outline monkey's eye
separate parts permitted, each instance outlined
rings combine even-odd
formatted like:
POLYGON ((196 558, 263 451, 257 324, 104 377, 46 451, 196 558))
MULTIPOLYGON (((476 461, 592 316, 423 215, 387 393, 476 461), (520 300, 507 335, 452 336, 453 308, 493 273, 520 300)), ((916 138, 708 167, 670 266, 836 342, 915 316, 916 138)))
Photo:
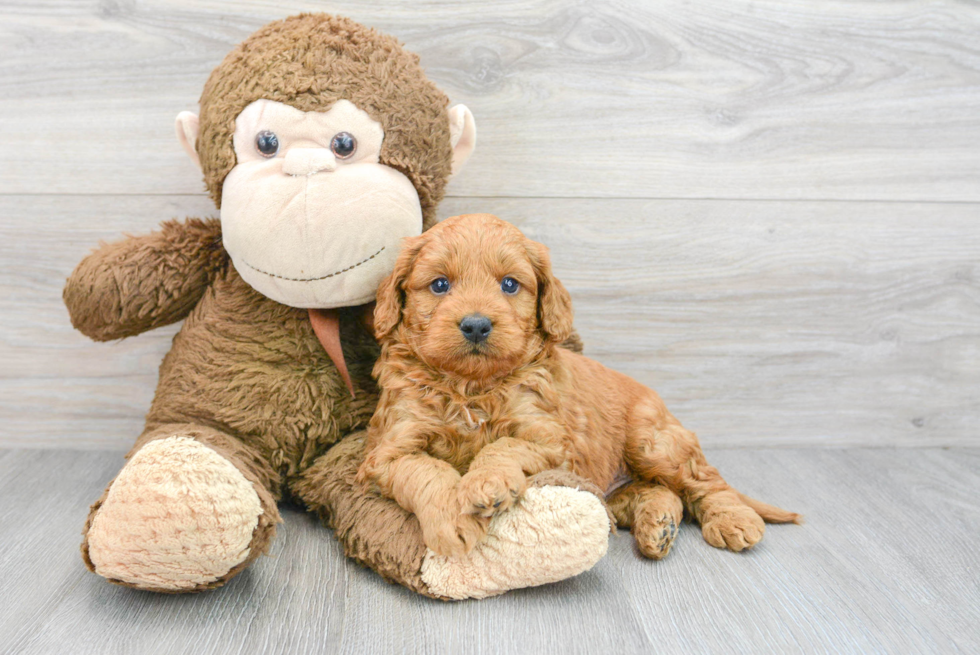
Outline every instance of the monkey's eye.
POLYGON ((520 289, 520 283, 515 279, 509 276, 503 278, 501 282, 501 288, 504 293, 508 295, 515 295, 520 289))
POLYGON ((357 144, 356 140, 353 135, 347 132, 342 132, 335 135, 331 142, 330 149, 338 159, 346 159, 351 157, 355 152, 357 144))
POLYGON ((256 148, 263 157, 270 158, 275 156, 279 149, 279 142, 276 134, 267 130, 265 130, 258 133, 255 140, 256 148))
POLYGON ((449 291, 451 285, 448 279, 444 277, 440 277, 432 282, 429 287, 432 293, 436 295, 443 295, 449 291))

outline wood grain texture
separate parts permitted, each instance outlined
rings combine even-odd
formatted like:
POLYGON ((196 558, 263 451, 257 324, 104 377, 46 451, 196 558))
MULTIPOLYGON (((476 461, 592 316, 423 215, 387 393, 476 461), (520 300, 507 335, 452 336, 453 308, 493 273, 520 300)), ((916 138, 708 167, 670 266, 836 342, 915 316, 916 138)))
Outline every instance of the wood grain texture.
POLYGON ((200 193, 203 186, 174 140, 173 119, 179 111, 194 108, 205 78, 232 46, 266 22, 303 10, 340 12, 402 38, 454 101, 472 106, 481 134, 477 152, 450 191, 458 196, 980 200, 980 117, 980 7, 971 2, 758 0, 665 1, 506 0, 477 6, 458 0, 373 0, 369 2, 179 1, 102 0, 85 2, 8 0, 0 5, 0 121, 5 127, 0 155, 0 193, 200 193))
POLYGON ((759 548, 738 555, 708 547, 693 524, 685 524, 669 557, 658 564, 638 556, 626 531, 613 536, 609 554, 590 572, 556 585, 514 592, 490 600, 452 603, 433 601, 392 585, 345 559, 332 535, 304 512, 289 508, 272 552, 221 590, 194 595, 165 596, 114 587, 84 570, 77 547, 87 508, 122 463, 118 452, 0 451, 0 541, 0 577, 4 582, 4 610, 0 614, 0 643, 12 654, 236 653, 533 653, 768 652, 915 653, 974 652, 980 647, 980 585, 975 574, 975 545, 980 536, 980 451, 974 449, 850 450, 709 450, 708 457, 743 491, 807 514, 805 526, 771 526, 759 548))
POLYGON ((980 534, 980 450, 929 446, 979 446, 980 386, 980 5, 964 1, 710 0, 505 0, 478 6, 458 0, 367 0, 363 2, 0 0, 0 447, 115 448, 115 452, 0 450, 0 649, 5 653, 344 653, 973 652, 980 650, 980 591, 974 554, 980 534), (760 548, 740 556, 712 549, 686 524, 670 557, 658 564, 639 558, 625 532, 613 537, 609 555, 590 572, 562 583, 479 602, 438 603, 387 584, 344 558, 333 536, 304 513, 289 507, 273 552, 220 591, 191 596, 160 596, 110 586, 84 570, 77 549, 87 508, 122 464, 120 453, 137 437, 176 325, 113 344, 93 344, 71 329, 60 295, 65 276, 99 240, 146 232, 168 217, 213 215, 200 178, 174 141, 173 116, 194 107, 205 78, 231 47, 265 22, 301 11, 339 12, 402 38, 451 98, 474 109, 480 134, 477 152, 451 186, 440 213, 495 212, 551 246, 557 272, 571 289, 588 354, 653 386, 707 447, 709 460, 745 493, 807 514, 806 526, 772 526, 760 548), (834 448, 841 445, 918 446, 916 450, 834 448))
MULTIPOLYGON (((512 221, 551 248, 557 273, 570 289, 587 354, 658 389, 673 411, 710 446, 879 445, 978 445, 976 426, 980 411, 980 232, 975 228, 980 206, 973 204, 496 199, 449 199, 441 215, 487 210, 512 221)), ((197 196, 9 196, 0 229, 0 362, 0 444, 14 446, 128 447, 140 431, 156 382, 156 372, 176 327, 109 344, 94 344, 72 329, 61 301, 61 287, 73 267, 100 240, 149 231, 162 219, 212 213, 207 199, 197 196)))

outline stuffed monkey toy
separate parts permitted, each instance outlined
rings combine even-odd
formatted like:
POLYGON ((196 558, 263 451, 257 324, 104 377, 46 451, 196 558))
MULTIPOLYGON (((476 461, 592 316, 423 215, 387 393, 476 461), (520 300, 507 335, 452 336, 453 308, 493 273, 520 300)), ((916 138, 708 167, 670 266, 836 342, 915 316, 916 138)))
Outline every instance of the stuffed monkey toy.
POLYGON ((185 319, 160 369, 159 382, 146 422, 121 471, 92 506, 83 533, 82 555, 88 568, 113 583, 160 592, 192 592, 220 586, 268 550, 281 520, 276 502, 289 498, 318 514, 333 530, 348 554, 388 579, 435 598, 477 598, 573 576, 591 567, 606 552, 610 523, 600 490, 563 470, 537 475, 523 502, 493 520, 488 537, 465 556, 449 560, 425 549, 416 517, 353 480, 363 456, 363 429, 375 409, 378 392, 370 373, 379 351, 371 333, 370 310, 379 282, 391 271, 401 240, 431 226, 447 180, 466 160, 476 143, 473 116, 463 105, 449 108, 446 96, 424 75, 417 56, 405 51, 396 40, 344 18, 314 13, 268 24, 235 48, 211 74, 200 97, 200 117, 185 111, 177 119, 177 137, 201 171, 221 219, 167 221, 158 232, 104 245, 81 262, 68 280, 63 294, 74 326, 95 341, 119 339, 185 319))

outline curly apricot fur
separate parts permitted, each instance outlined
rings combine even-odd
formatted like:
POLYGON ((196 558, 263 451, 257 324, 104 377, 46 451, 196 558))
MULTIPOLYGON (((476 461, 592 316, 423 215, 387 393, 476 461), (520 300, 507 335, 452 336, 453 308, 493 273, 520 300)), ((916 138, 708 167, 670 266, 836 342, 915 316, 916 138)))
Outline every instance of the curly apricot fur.
POLYGON ((615 494, 610 502, 621 526, 631 526, 642 554, 659 559, 669 551, 685 506, 701 524, 706 541, 736 551, 752 547, 764 534, 764 522, 797 522, 800 516, 739 495, 706 460, 696 437, 673 417, 653 390, 596 362, 558 346, 573 329, 570 295, 553 275, 546 247, 525 238, 517 228, 486 214, 452 217, 406 244, 393 273, 380 287, 374 321, 383 352, 374 370, 382 395, 370 425, 359 480, 376 484, 382 492, 417 514, 430 549, 450 556, 473 547, 473 517, 485 519, 518 499, 524 490, 524 477, 552 468, 565 468, 607 489, 625 469, 635 482, 615 494), (486 341, 474 345, 459 331, 460 320, 476 312, 491 319, 493 327, 486 341), (435 295, 428 285, 439 276, 450 280, 450 292, 435 295), (501 279, 513 276, 522 286, 516 295, 501 292, 501 279))

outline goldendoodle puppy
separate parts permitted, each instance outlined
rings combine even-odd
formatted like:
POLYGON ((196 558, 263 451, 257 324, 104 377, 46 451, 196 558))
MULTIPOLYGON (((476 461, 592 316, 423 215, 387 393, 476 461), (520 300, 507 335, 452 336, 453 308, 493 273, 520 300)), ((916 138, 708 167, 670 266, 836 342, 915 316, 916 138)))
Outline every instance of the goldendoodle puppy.
POLYGON ((374 370, 382 396, 367 435, 367 456, 358 473, 362 483, 371 483, 419 518, 427 546, 439 554, 452 555, 468 551, 485 533, 489 518, 521 498, 527 476, 553 468, 566 468, 608 490, 627 475, 630 482, 613 492, 608 501, 621 527, 631 526, 641 553, 657 560, 669 552, 685 507, 701 525, 704 537, 712 545, 738 551, 754 546, 764 535, 764 522, 799 522, 799 516, 744 496, 731 487, 706 460, 695 435, 683 427, 653 390, 588 358, 559 347, 572 331, 572 308, 569 294, 552 273, 547 248, 526 238, 517 228, 489 214, 452 217, 416 238, 407 240, 391 276, 380 285, 374 319, 383 352, 374 370))

